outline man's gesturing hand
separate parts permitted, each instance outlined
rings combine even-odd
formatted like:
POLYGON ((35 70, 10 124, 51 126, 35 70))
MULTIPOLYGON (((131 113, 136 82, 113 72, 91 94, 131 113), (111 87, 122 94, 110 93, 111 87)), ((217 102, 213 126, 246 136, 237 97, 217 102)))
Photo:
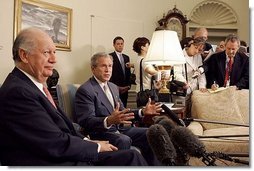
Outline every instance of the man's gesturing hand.
POLYGON ((131 124, 132 122, 130 120, 134 119, 134 113, 129 111, 131 110, 128 108, 125 109, 121 111, 119 111, 120 105, 118 102, 117 105, 115 109, 107 119, 107 126, 109 126, 113 124, 131 124))
POLYGON ((147 103, 145 108, 143 110, 142 108, 144 115, 160 115, 161 110, 162 112, 161 104, 159 103, 151 103, 151 99, 149 97, 148 103, 147 103))

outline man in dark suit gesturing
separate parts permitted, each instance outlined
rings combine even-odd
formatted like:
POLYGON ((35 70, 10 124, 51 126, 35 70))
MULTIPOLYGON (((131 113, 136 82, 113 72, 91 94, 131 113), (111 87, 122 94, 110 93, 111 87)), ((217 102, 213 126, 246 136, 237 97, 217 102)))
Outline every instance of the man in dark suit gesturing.
POLYGON ((94 141, 86 138, 75 130, 72 123, 66 116, 64 112, 54 104, 53 100, 45 86, 47 78, 52 75, 54 66, 56 62, 56 48, 51 38, 44 32, 35 28, 29 28, 20 32, 14 42, 13 49, 13 58, 16 66, 6 79, 0 89, 0 160, 2 165, 16 165, 14 166, 29 165, 59 165, 116 165, 120 166, 127 165, 146 165, 146 162, 140 154, 133 150, 119 150, 107 141, 94 141))
POLYGON ((118 87, 109 81, 112 71, 113 63, 112 56, 102 52, 93 55, 91 59, 91 68, 93 76, 78 88, 75 99, 75 112, 78 123, 88 131, 91 139, 100 139, 107 140, 120 149, 129 149, 131 145, 138 147, 149 165, 159 165, 158 161, 154 155, 148 143, 146 134, 147 128, 129 126, 132 124, 131 120, 142 120, 144 115, 159 115, 161 110, 160 104, 151 104, 151 98, 144 109, 135 109, 131 110, 124 107, 119 96, 118 87))
POLYGON ((128 90, 129 90, 131 86, 130 81, 130 74, 131 74, 129 62, 130 62, 129 56, 126 55, 122 53, 124 46, 124 40, 123 38, 118 36, 119 37, 115 37, 113 41, 113 45, 115 49, 115 51, 109 54, 113 57, 113 68, 112 75, 110 79, 110 81, 117 85, 119 90, 120 96, 120 98, 125 108, 127 106, 128 94, 128 90))
POLYGON ((237 89, 249 89, 249 58, 246 54, 239 52, 238 51, 238 50, 240 46, 240 40, 236 35, 232 34, 230 34, 225 40, 225 51, 219 52, 214 54, 204 63, 204 67, 207 72, 207 87, 209 88, 216 89, 217 87, 236 86, 237 89))

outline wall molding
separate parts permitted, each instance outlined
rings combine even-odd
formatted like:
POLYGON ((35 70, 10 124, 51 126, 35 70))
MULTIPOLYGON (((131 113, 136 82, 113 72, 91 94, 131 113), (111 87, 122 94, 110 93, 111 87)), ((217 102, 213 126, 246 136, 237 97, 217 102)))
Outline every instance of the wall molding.
POLYGON ((210 28, 216 27, 227 28, 237 28, 237 18, 236 14, 231 7, 224 3, 220 1, 214 0, 207 0, 200 3, 194 7, 190 15, 190 27, 194 27, 195 25, 202 26, 210 28))
POLYGON ((194 7, 190 14, 189 31, 190 35, 193 35, 195 29, 199 27, 205 27, 208 29, 209 35, 209 39, 215 42, 224 38, 230 33, 235 33, 236 35, 238 28, 238 18, 235 11, 228 5, 218 0, 205 0, 194 7))

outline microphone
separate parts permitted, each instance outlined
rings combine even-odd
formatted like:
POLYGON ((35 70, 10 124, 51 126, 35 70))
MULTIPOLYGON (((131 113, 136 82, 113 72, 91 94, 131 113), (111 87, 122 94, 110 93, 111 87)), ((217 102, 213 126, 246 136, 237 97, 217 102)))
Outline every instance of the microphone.
POLYGON ((201 74, 199 71, 195 71, 193 75, 192 76, 193 80, 194 79, 198 78, 201 74))
POLYGON ((154 124, 158 124, 162 126, 163 126, 163 127, 167 132, 170 137, 171 134, 172 128, 173 130, 176 126, 176 124, 170 119, 166 116, 156 116, 152 119, 154 120, 154 124))
POLYGON ((186 126, 182 119, 181 119, 176 115, 178 114, 175 114, 171 109, 170 111, 170 107, 169 109, 165 104, 162 104, 161 107, 165 112, 166 113, 168 114, 171 119, 179 125, 182 126, 186 127, 186 126))
POLYGON ((190 130, 185 127, 178 127, 174 129, 173 129, 171 133, 171 141, 177 144, 181 147, 191 156, 199 158, 202 158, 202 162, 208 166, 216 166, 215 161, 215 157, 210 154, 206 152, 204 144, 199 140, 197 136, 193 134, 190 130))
POLYGON ((200 65, 196 71, 194 71, 194 74, 192 76, 193 79, 195 79, 199 77, 201 75, 207 71, 207 67, 203 65, 201 67, 200 65))
POLYGON ((175 162, 176 152, 174 147, 171 141, 169 136, 166 131, 161 125, 155 124, 151 126, 150 126, 147 131, 147 136, 148 142, 157 158, 162 164, 163 165, 168 166, 172 166, 176 165, 175 162))
MULTIPOLYGON (((172 130, 176 128, 177 125, 170 119, 168 117, 164 116, 157 116, 155 117, 154 118, 154 123, 157 124, 161 125, 165 129, 169 136, 171 136, 171 134, 172 130)), ((175 161, 177 166, 185 166, 189 165, 189 158, 186 152, 178 145, 173 142, 174 147, 176 151, 176 157, 175 161)))

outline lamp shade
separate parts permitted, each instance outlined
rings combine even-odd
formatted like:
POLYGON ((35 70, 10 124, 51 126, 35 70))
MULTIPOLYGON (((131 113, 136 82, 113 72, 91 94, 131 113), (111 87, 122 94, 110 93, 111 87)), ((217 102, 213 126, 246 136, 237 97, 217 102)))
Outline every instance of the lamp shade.
POLYGON ((173 66, 175 64, 182 64, 186 62, 185 59, 177 34, 175 31, 167 30, 159 30, 154 32, 152 38, 151 43, 148 49, 147 55, 144 59, 144 62, 152 64, 154 64, 157 66, 165 65, 169 65, 173 66))

